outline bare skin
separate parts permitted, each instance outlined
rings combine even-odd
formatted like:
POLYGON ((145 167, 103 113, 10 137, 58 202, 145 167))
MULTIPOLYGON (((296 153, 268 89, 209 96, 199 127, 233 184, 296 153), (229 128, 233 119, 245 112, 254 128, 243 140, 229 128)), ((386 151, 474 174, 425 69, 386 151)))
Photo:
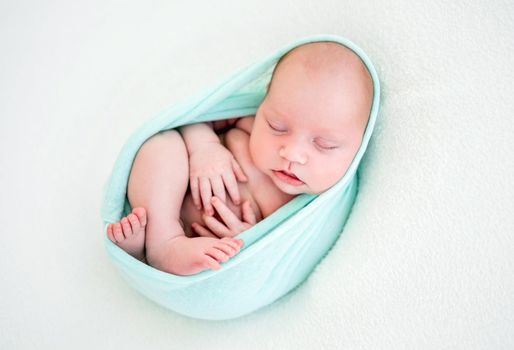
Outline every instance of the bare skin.
POLYGON ((146 210, 143 208, 134 208, 131 214, 125 217, 123 217, 121 221, 115 224, 108 225, 107 232, 109 239, 115 243, 126 252, 139 260, 145 261, 144 250, 145 235, 146 221, 147 223, 146 210))
POLYGON ((220 263, 225 262, 239 252, 243 241, 229 237, 192 237, 186 234, 180 216, 184 202, 184 196, 187 188, 188 158, 182 138, 176 130, 169 130, 152 137, 142 146, 137 155, 129 178, 128 196, 133 212, 119 222, 108 226, 108 237, 126 252, 160 270, 178 275, 188 275, 195 274, 209 268, 215 270, 221 268, 220 263))
POLYGON ((215 270, 239 252, 244 242, 234 237, 252 226, 301 193, 321 193, 336 183, 345 172, 358 149, 366 126, 373 94, 371 80, 361 61, 353 53, 334 44, 315 44, 304 45, 290 52, 277 69, 267 96, 254 116, 240 118, 226 134, 215 135, 211 124, 210 129, 203 123, 184 127, 181 131, 169 130, 155 135, 142 146, 135 159, 128 183, 128 196, 133 212, 119 222, 108 225, 108 238, 134 257, 160 270, 179 275, 191 275, 209 268, 215 270), (297 181, 287 180, 283 173, 294 175, 297 181))
MULTIPOLYGON (((176 274, 194 274, 209 268, 216 270, 221 269, 220 262, 226 262, 231 257, 238 253, 242 245, 242 240, 233 240, 227 237, 220 239, 205 237, 199 237, 193 241, 188 238, 184 235, 179 235, 169 241, 169 245, 164 245, 170 248, 167 255, 177 257, 186 257, 186 259, 175 259, 176 262, 169 264, 173 267, 170 272, 179 272, 176 274)), ((147 223, 146 211, 143 207, 133 209, 132 213, 125 217, 118 223, 109 225, 107 232, 109 238, 129 254, 141 261, 147 263, 144 252, 146 221, 147 223)))

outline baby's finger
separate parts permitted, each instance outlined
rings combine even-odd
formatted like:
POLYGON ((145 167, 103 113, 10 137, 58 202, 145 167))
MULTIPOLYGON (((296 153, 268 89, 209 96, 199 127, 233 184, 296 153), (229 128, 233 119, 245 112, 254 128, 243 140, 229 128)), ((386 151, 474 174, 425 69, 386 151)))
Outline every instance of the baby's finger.
POLYGON ((218 236, 221 237, 230 237, 233 235, 227 227, 220 222, 213 216, 203 215, 202 217, 206 226, 218 236))
POLYGON ((218 213, 225 224, 231 232, 236 232, 239 227, 241 222, 237 216, 217 197, 213 197, 211 201, 215 208, 218 213))
POLYGON ((197 208, 197 209, 201 210, 201 205, 199 193, 199 187, 198 183, 199 181, 198 177, 190 177, 190 183, 191 193, 193 200, 194 204, 197 208))
POLYGON ((242 182, 247 182, 248 180, 247 176, 245 174, 237 161, 233 157, 232 162, 232 164, 233 170, 238 180, 242 182))
POLYGON ((238 185, 236 180, 232 171, 228 171, 230 172, 223 173, 222 175, 225 186, 230 196, 235 204, 238 205, 240 204, 240 198, 238 185))
POLYGON ((213 215, 214 211, 210 202, 211 198, 211 190, 210 183, 209 179, 205 177, 201 177, 200 180, 200 191, 202 203, 205 211, 208 215, 213 215))
POLYGON ((210 180, 213 194, 219 198, 220 198, 224 203, 226 199, 225 192, 225 187, 222 179, 220 175, 219 177, 211 178, 210 180))
POLYGON ((255 225, 256 223, 256 217, 254 212, 253 209, 252 209, 249 201, 245 201, 242 206, 242 214, 244 222, 249 223, 247 224, 255 225))
POLYGON ((196 223, 191 224, 192 228, 199 236, 216 238, 220 238, 205 228, 201 225, 196 223))

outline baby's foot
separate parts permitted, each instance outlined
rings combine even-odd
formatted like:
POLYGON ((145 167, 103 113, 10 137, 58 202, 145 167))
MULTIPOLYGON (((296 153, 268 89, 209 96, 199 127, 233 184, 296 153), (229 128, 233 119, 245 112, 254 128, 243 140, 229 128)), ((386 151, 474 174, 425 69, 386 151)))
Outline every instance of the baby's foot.
POLYGON ((134 208, 131 214, 121 219, 120 222, 113 224, 109 224, 107 228, 107 233, 110 240, 132 256, 139 260, 144 261, 145 228, 147 221, 146 212, 144 208, 140 207, 141 208, 134 208))
POLYGON ((243 240, 226 237, 222 239, 207 237, 199 237, 189 238, 182 234, 152 248, 147 247, 147 258, 149 263, 160 270, 177 275, 190 275, 198 273, 207 269, 217 270, 221 268, 220 262, 225 262, 235 255, 239 252, 244 243, 243 240))

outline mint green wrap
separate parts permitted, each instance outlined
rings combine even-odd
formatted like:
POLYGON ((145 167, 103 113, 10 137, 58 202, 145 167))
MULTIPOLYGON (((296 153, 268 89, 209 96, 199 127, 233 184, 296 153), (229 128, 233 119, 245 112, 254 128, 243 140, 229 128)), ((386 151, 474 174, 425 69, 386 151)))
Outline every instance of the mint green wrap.
POLYGON ((347 39, 332 35, 317 35, 297 40, 277 50, 270 55, 240 70, 212 87, 166 109, 149 120, 131 135, 121 150, 104 190, 104 198, 101 214, 104 224, 103 234, 108 255, 130 285, 153 301, 171 310, 190 317, 211 320, 221 320, 235 318, 249 313, 273 302, 286 294, 303 282, 328 252, 341 234, 357 194, 358 180, 358 167, 371 137, 379 109, 380 97, 380 88, 378 76, 370 60, 362 50, 347 39), (133 161, 139 149, 146 140, 160 131, 177 127, 181 125, 254 114, 262 101, 274 67, 280 57, 299 45, 319 41, 331 41, 340 43, 351 49, 360 57, 367 67, 373 80, 374 94, 370 116, 361 146, 345 175, 331 188, 319 195, 300 195, 254 226, 237 237, 246 242, 240 253, 224 263, 219 271, 207 270, 192 276, 178 276, 160 271, 133 258, 109 240, 106 233, 107 225, 118 221, 131 211, 127 198, 127 184, 133 161))

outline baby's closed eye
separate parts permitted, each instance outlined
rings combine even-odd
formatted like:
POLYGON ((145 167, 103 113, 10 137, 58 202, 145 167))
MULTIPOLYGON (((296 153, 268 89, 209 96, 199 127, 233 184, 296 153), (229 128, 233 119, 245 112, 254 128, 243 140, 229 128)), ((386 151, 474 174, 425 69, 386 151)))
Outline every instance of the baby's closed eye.
POLYGON ((273 130, 277 132, 284 132, 288 130, 283 130, 280 128, 276 126, 273 126, 271 123, 267 122, 268 126, 273 130))
POLYGON ((315 141, 316 145, 321 148, 327 150, 332 150, 338 148, 338 146, 334 146, 323 143, 324 142, 315 141))

